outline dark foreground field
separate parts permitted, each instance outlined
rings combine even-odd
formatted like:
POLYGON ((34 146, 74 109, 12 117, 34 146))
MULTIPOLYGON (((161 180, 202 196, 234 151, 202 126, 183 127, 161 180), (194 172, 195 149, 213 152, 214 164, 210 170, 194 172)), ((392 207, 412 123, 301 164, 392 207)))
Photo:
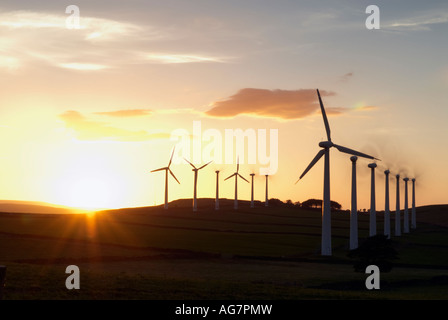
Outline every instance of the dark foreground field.
MULTIPOLYGON (((255 300, 305 299, 448 299, 448 206, 419 207, 417 211, 417 230, 392 239, 399 256, 391 272, 381 274, 381 290, 367 290, 365 286, 366 273, 354 272, 352 261, 348 258, 349 215, 345 212, 332 213, 333 258, 320 257, 321 218, 320 212, 285 208, 249 208, 247 203, 241 202, 239 211, 235 212, 228 201, 219 212, 214 212, 211 200, 201 199, 200 203, 206 206, 195 213, 182 201, 172 203, 168 212, 159 207, 116 210, 93 215, 0 213, 0 265, 7 265, 7 280, 3 299, 81 299, 218 300, 237 299, 255 300), (66 275, 65 270, 68 265, 78 265, 81 273, 81 290, 67 290, 65 286, 66 275)), ((359 221, 360 242, 368 236, 368 215, 360 214, 359 221)), ((378 214, 378 233, 383 232, 383 216, 378 214)), ((394 225, 392 216, 391 230, 394 225)))

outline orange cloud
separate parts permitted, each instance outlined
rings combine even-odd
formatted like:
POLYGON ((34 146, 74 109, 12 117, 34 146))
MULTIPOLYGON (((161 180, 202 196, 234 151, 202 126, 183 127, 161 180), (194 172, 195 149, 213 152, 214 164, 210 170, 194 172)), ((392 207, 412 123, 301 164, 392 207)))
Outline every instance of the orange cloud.
MULTIPOLYGON (((250 88, 245 88, 240 90, 234 95, 223 101, 214 102, 211 109, 205 112, 206 115, 214 117, 233 117, 243 114, 264 117, 270 117, 284 119, 298 119, 303 118, 312 114, 319 108, 319 104, 317 94, 315 89, 283 90, 273 90, 250 88)), ((322 90, 320 92, 321 96, 331 96, 336 93, 322 90)))
POLYGON ((146 116, 151 114, 151 110, 145 109, 130 109, 126 110, 122 110, 107 112, 95 112, 95 114, 102 115, 104 115, 114 117, 129 117, 142 116, 146 116))
POLYGON ((362 106, 356 109, 362 111, 370 110, 374 110, 378 108, 377 106, 373 106, 369 105, 370 106, 362 106))
POLYGON ((131 130, 128 130, 111 126, 103 122, 97 122, 89 120, 80 113, 79 112, 70 110, 65 112, 58 117, 65 122, 66 127, 75 131, 78 139, 92 141, 98 140, 115 141, 144 141, 154 139, 170 138, 170 134, 166 133, 155 133, 151 134, 144 130, 135 131, 131 130))

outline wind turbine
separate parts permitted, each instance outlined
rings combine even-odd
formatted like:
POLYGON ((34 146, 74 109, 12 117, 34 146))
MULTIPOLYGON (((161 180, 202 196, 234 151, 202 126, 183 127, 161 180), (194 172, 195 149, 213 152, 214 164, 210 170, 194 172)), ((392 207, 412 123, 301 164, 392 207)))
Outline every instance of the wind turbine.
POLYGON ((238 176, 244 180, 245 181, 249 183, 249 181, 247 180, 237 172, 239 172, 239 158, 237 161, 237 171, 233 174, 225 179, 224 181, 225 181, 234 176, 235 176, 235 194, 234 205, 234 209, 237 210, 238 208, 238 201, 237 186, 238 176))
POLYGON ((357 156, 353 156, 349 158, 352 162, 352 177, 351 202, 350 225, 350 250, 355 250, 358 246, 358 234, 357 211, 357 207, 356 172, 356 162, 358 158, 357 156))
POLYGON ((412 229, 416 229, 416 214, 415 197, 415 183, 416 179, 414 177, 412 180, 412 210, 411 223, 411 227, 412 229))
POLYGON ((268 207, 268 176, 270 176, 266 174, 265 176, 266 180, 265 200, 265 207, 268 207))
POLYGON ((331 218, 330 195, 330 148, 335 147, 338 151, 349 154, 371 159, 377 159, 371 156, 345 147, 334 144, 331 140, 331 133, 328 121, 320 95, 319 90, 317 90, 320 106, 327 135, 328 141, 323 141, 318 144, 322 149, 317 154, 302 174, 297 182, 302 179, 305 175, 320 159, 325 154, 324 163, 324 182, 323 195, 322 218, 322 232, 321 255, 328 256, 332 256, 331 239, 331 218))
POLYGON ((395 221, 395 236, 401 236, 401 227, 400 222, 401 224, 400 211, 400 176, 398 173, 396 176, 396 202, 395 221))
POLYGON ((254 208, 254 178, 255 174, 253 173, 250 174, 251 178, 251 202, 250 207, 253 208, 254 208))
POLYGON ((174 153, 174 149, 176 148, 173 148, 173 149, 169 163, 167 167, 165 167, 153 170, 150 172, 153 172, 165 170, 165 197, 164 208, 165 210, 168 209, 168 171, 176 181, 180 184, 180 183, 171 170, 170 167, 174 153))
POLYGON ((215 171, 216 175, 216 191, 215 206, 215 210, 219 210, 219 172, 221 171, 217 170, 215 171))
POLYGON ((197 186, 198 172, 201 168, 202 169, 212 162, 212 161, 209 162, 198 168, 195 167, 191 162, 184 158, 184 160, 188 162, 193 168, 192 170, 194 173, 194 186, 193 205, 193 211, 196 212, 197 210, 197 186))
POLYGON ((405 177, 407 178, 402 179, 405 181, 405 198, 404 215, 403 219, 404 221, 403 232, 405 233, 409 233, 409 222, 408 203, 408 184, 409 178, 405 177))
POLYGON ((384 170, 385 176, 385 204, 384 223, 384 234, 389 240, 391 235, 390 228, 390 217, 389 198, 389 177, 390 171, 388 170, 384 170))
POLYGON ((367 166, 372 169, 371 170, 371 195, 370 208, 370 212, 369 217, 370 215, 370 221, 369 236, 371 237, 376 235, 376 214, 375 193, 375 168, 377 167, 377 163, 371 163, 367 166))

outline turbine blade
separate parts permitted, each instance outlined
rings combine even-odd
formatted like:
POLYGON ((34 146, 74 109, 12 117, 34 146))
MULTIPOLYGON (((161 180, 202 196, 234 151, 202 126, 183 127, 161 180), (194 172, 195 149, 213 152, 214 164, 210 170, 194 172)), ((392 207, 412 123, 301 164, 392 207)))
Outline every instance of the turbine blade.
POLYGON ((168 169, 170 173, 173 177, 178 183, 179 185, 180 183, 173 173, 170 169, 168 169))
POLYGON ((249 181, 244 178, 244 177, 239 174, 237 175, 244 180, 249 183, 249 181))
POLYGON ((225 179, 223 180, 225 181, 232 177, 236 175, 238 173, 235 173, 225 179))
POLYGON ((240 171, 239 170, 239 155, 237 158, 237 171, 236 172, 240 171))
POLYGON ((321 109, 326 130, 328 141, 331 141, 331 133, 330 128, 326 114, 323 103, 321 99, 321 97, 318 89, 317 88, 317 92, 321 109))
POLYGON ((189 161, 185 158, 183 159, 188 162, 195 170, 197 168, 189 161))
POLYGON ((163 167, 163 168, 156 169, 149 172, 153 172, 165 170, 167 169, 167 167, 163 167))
POLYGON ((212 162, 213 161, 211 161, 207 163, 202 166, 197 170, 199 170, 203 168, 212 162))
POLYGON ((171 164, 175 149, 175 147, 174 145, 172 152, 169 163, 167 167, 169 168, 171 164))
POLYGON ((380 160, 374 157, 357 151, 341 146, 334 144, 333 145, 334 147, 341 152, 349 154, 366 158, 371 159, 378 160, 380 160))
POLYGON ((315 157, 308 166, 297 181, 296 183, 305 176, 305 175, 320 159, 325 153, 325 150, 323 149, 319 151, 315 157))

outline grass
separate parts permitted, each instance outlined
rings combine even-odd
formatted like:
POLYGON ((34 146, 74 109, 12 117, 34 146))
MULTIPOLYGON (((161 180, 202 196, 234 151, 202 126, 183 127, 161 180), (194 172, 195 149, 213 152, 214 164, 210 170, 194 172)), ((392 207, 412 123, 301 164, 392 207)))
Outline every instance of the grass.
MULTIPOLYGON (((392 237, 400 258, 391 272, 381 274, 382 290, 372 291, 366 290, 364 284, 367 275, 354 272, 351 261, 347 257, 349 218, 346 212, 332 213, 333 257, 320 257, 321 216, 319 212, 284 208, 250 208, 242 202, 241 209, 237 212, 225 206, 218 212, 202 209, 196 214, 176 203, 166 212, 160 208, 137 208, 101 212, 92 217, 84 215, 0 214, 0 263, 8 267, 4 298, 12 300, 43 299, 112 299, 179 300, 254 299, 258 300, 339 299, 429 299, 444 300, 448 298, 447 282, 448 274, 448 234, 443 224, 434 224, 438 215, 446 215, 439 207, 418 209, 418 229, 399 237, 392 237), (81 290, 66 290, 65 285, 65 267, 71 264, 79 265, 81 272, 81 290)), ((368 236, 368 216, 362 213, 359 217, 360 241, 368 236)), ((378 214, 378 232, 382 231, 382 215, 378 214)))

